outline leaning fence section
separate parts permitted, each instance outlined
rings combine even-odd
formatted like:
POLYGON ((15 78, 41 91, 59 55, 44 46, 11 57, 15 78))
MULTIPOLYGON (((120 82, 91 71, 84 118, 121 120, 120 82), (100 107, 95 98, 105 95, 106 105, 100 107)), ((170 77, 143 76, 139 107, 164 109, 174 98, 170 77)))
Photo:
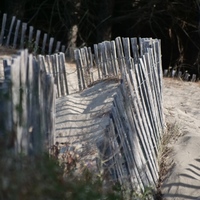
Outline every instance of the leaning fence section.
POLYGON ((159 169, 158 162, 158 150, 164 128, 164 122, 162 102, 162 77, 161 54, 160 40, 148 38, 122 38, 118 37, 113 41, 105 41, 102 43, 94 45, 93 54, 90 48, 85 47, 75 51, 75 58, 77 66, 77 72, 79 87, 80 91, 102 80, 116 78, 122 80, 119 89, 114 99, 113 106, 110 116, 110 124, 107 130, 107 135, 104 143, 109 144, 108 147, 105 164, 105 169, 109 171, 112 180, 118 181, 123 186, 130 191, 144 190, 146 186, 151 186, 155 188, 159 177, 158 176, 159 169), (94 76, 94 71, 96 71, 97 77, 94 76))
POLYGON ((11 149, 15 152, 29 154, 34 154, 41 153, 46 147, 51 146, 54 142, 54 136, 55 104, 55 97, 54 78, 45 71, 42 67, 41 62, 30 54, 28 54, 28 50, 24 50, 11 59, 4 60, 4 74, 5 78, 0 87, 1 114, 0 118, 1 124, 0 136, 3 140, 6 147, 11 149))
POLYGON ((52 53, 59 52, 66 52, 66 48, 64 44, 63 46, 60 41, 55 41, 54 37, 49 37, 47 33, 42 34, 41 30, 34 30, 34 26, 28 26, 28 24, 24 23, 19 20, 14 16, 10 19, 8 21, 8 17, 7 14, 3 14, 0 37, 0 45, 11 47, 19 49, 23 49, 27 48, 34 54, 38 54, 38 53, 51 55, 52 53))

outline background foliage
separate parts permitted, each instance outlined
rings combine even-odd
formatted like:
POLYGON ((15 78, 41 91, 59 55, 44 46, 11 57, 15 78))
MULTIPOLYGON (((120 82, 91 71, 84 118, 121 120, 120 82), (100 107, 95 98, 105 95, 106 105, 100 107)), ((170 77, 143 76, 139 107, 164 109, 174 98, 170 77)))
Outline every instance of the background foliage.
POLYGON ((167 68, 170 66, 187 70, 191 73, 200 74, 200 58, 199 54, 200 42, 199 23, 200 25, 200 4, 198 0, 137 0, 56 0, 2 0, 0 3, 0 10, 1 14, 6 13, 17 16, 17 17, 39 29, 50 34, 70 47, 79 47, 85 45, 91 45, 106 40, 114 39, 116 36, 129 37, 147 37, 160 38, 162 42, 163 68, 167 68))

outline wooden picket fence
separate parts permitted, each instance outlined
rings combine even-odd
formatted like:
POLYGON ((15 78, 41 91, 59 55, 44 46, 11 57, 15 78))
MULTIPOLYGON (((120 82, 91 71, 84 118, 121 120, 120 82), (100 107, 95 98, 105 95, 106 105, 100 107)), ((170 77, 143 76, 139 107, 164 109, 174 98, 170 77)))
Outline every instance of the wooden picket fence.
POLYGON ((3 82, 0 86, 0 97, 1 113, 0 120, 1 124, 0 129, 0 136, 6 148, 13 149, 14 152, 28 154, 37 154, 54 144, 54 140, 55 100, 56 90, 54 86, 54 79, 52 75, 47 74, 40 62, 32 54, 28 54, 28 49, 22 51, 17 55, 11 59, 4 60, 4 75, 5 77, 3 82))
POLYGON ((189 81, 194 82, 199 81, 199 77, 198 79, 196 74, 192 74, 191 76, 190 72, 189 74, 187 70, 183 72, 179 70, 175 69, 172 69, 170 66, 169 68, 164 70, 163 76, 166 77, 172 78, 176 78, 180 79, 184 81, 189 81))
POLYGON ((26 48, 34 54, 47 54, 51 55, 52 53, 59 52, 66 52, 66 48, 64 44, 63 46, 60 41, 57 41, 57 43, 53 37, 49 37, 47 33, 42 34, 41 30, 34 30, 34 26, 28 26, 28 24, 26 23, 20 22, 22 21, 15 18, 17 17, 13 16, 11 20, 8 20, 8 18, 7 14, 3 14, 0 37, 0 45, 11 47, 15 49, 24 49, 26 48))
POLYGON ((107 146, 105 154, 105 170, 108 170, 113 181, 119 181, 122 186, 130 191, 144 191, 146 186, 152 186, 155 190, 159 177, 158 154, 158 150, 164 129, 164 124, 162 88, 162 75, 161 52, 160 41, 156 39, 146 38, 139 38, 139 44, 136 38, 122 38, 118 37, 113 41, 105 41, 99 44, 94 45, 94 54, 93 56, 91 48, 85 48, 75 50, 75 58, 77 66, 77 72, 79 87, 80 91, 95 84, 102 80, 114 78, 122 79, 118 91, 113 103, 113 108, 110 114, 110 124, 107 128, 106 133, 107 137, 103 140, 107 146), (94 69, 98 74, 96 80, 94 77, 94 69))
MULTIPOLYGON (((67 73, 67 69, 69 66, 67 62, 66 63, 65 53, 61 52, 57 53, 55 53, 51 55, 41 55, 41 54, 33 56, 34 58, 34 59, 38 60, 39 64, 41 68, 45 73, 53 76, 54 78, 54 82, 57 90, 56 91, 56 96, 57 98, 71 94, 72 92, 76 92, 77 90, 75 89, 69 88, 69 81, 71 80, 68 80, 69 73, 67 73)), ((0 76, 0 81, 4 79, 4 74, 1 73, 0 76)), ((76 70, 73 72, 75 77, 76 77, 76 70)), ((3 71, 1 68, 1 72, 3 71)))
POLYGON ((51 74, 54 78, 54 82, 56 86, 57 90, 56 97, 58 98, 64 96, 69 95, 69 90, 68 85, 67 74, 66 69, 67 67, 65 59, 65 54, 61 52, 60 53, 56 53, 51 55, 45 55, 47 56, 42 55, 38 55, 37 57, 42 69, 46 72, 44 73, 51 74))
MULTIPOLYGON (((80 49, 75 50, 75 54, 77 81, 79 88, 79 92, 105 79, 117 79, 122 81, 114 98, 112 110, 109 114, 109 125, 106 129, 106 136, 104 141, 107 146, 105 154, 102 159, 105 158, 104 163, 105 170, 109 172, 112 181, 117 181, 129 191, 144 191, 146 186, 156 187, 159 169, 158 162, 158 150, 164 129, 164 122, 162 102, 162 75, 160 40, 148 38, 131 38, 121 38, 119 37, 112 41, 105 41, 99 44, 95 44, 93 49, 85 47, 80 49)), ((4 80, 0 87, 0 98, 1 112, 0 121, 2 125, 0 132, 0 137, 2 137, 8 147, 12 148, 17 152, 22 152, 28 154, 41 152, 46 147, 52 146, 54 143, 55 99, 69 94, 68 82, 66 74, 65 57, 64 53, 59 53, 45 56, 39 55, 35 58, 32 54, 28 55, 28 50, 24 50, 10 60, 4 60, 4 80)))

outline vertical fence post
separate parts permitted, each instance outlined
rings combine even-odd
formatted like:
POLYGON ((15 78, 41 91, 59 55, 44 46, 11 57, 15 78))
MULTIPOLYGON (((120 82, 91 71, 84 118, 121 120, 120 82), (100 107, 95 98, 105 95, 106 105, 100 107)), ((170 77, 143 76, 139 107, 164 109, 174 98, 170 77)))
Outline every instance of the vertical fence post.
POLYGON ((27 103, 28 111, 27 115, 28 137, 29 146, 28 148, 28 152, 30 155, 34 153, 33 144, 33 134, 35 130, 34 124, 33 123, 34 117, 35 111, 36 113, 33 103, 34 105, 35 94, 36 96, 34 89, 34 84, 35 86, 34 79, 34 74, 33 57, 31 53, 28 57, 28 63, 27 76, 27 88, 28 86, 27 103))
POLYGON ((46 86, 47 84, 46 91, 46 106, 47 104, 46 110, 47 110, 46 114, 46 118, 47 134, 47 139, 46 137, 47 142, 46 142, 49 148, 53 146, 54 144, 55 125, 55 111, 56 113, 55 106, 55 96, 54 83, 54 79, 52 75, 47 75, 46 80, 47 81, 46 86))
POLYGON ((20 20, 17 20, 17 25, 16 25, 14 39, 13 44, 13 48, 16 48, 17 44, 18 35, 19 29, 21 22, 20 20))
POLYGON ((25 38, 27 27, 27 23, 22 23, 22 29, 21 38, 20 45, 20 49, 23 49, 25 44, 25 38))
POLYGON ((13 28, 16 18, 14 15, 12 18, 11 24, 9 30, 9 32, 6 43, 6 46, 9 46, 10 44, 10 40, 13 28))
POLYGON ((60 90, 61 96, 65 96, 64 85, 64 69, 63 71, 64 67, 63 65, 62 67, 61 58, 60 54, 57 54, 58 60, 58 61, 59 75, 58 73, 59 77, 60 83, 60 90))
POLYGON ((3 61, 4 71, 4 75, 5 79, 4 83, 0 87, 0 100, 2 104, 0 104, 1 106, 0 111, 1 109, 1 114, 0 118, 1 123, 0 128, 1 128, 0 133, 1 131, 0 136, 3 142, 2 146, 3 145, 4 145, 13 151, 15 150, 15 137, 16 137, 13 126, 13 108, 12 103, 11 84, 12 86, 11 79, 11 60, 5 60, 3 61))
POLYGON ((78 79, 79 89, 81 92, 81 90, 86 88, 84 73, 83 68, 84 65, 83 64, 80 50, 75 50, 75 57, 77 65, 76 64, 77 68, 77 73, 78 79))
POLYGON ((99 81, 102 77, 101 78, 100 68, 100 64, 99 57, 98 46, 96 43, 94 46, 94 53, 96 65, 98 71, 98 75, 99 81))
POLYGON ((46 43, 47 41, 47 34, 45 33, 43 37, 42 50, 42 54, 45 54, 46 43))
POLYGON ((79 56, 78 54, 79 50, 77 49, 75 50, 74 51, 74 56, 76 64, 77 74, 78 81, 79 91, 83 90, 82 89, 82 85, 81 81, 82 77, 81 79, 80 65, 79 56))
POLYGON ((56 52, 57 54, 60 50, 61 42, 59 40, 56 44, 55 54, 56 52))
POLYGON ((117 53, 119 65, 120 66, 120 70, 122 78, 123 79, 125 78, 123 77, 125 73, 125 70, 124 72, 125 68, 124 54, 123 49, 121 39, 122 38, 118 37, 115 39, 116 45, 117 53))
POLYGON ((47 68, 48 70, 47 71, 50 75, 51 73, 54 78, 54 76, 52 66, 51 57, 48 55, 46 55, 47 68))
POLYGON ((36 34, 36 38, 34 46, 34 51, 33 51, 35 55, 38 51, 39 49, 39 42, 41 31, 39 30, 37 30, 36 34))
POLYGON ((65 45, 62 45, 61 48, 61 52, 65 53, 65 45))
POLYGON ((19 88, 20 94, 20 101, 21 109, 19 114, 20 118, 20 123, 19 123, 21 134, 21 141, 19 141, 19 145, 21 146, 20 152, 22 152, 26 154, 27 156, 28 152, 29 145, 28 142, 28 137, 29 137, 28 133, 27 114, 28 110, 27 109, 27 91, 28 93, 27 86, 28 86, 27 81, 27 75, 28 55, 28 51, 27 49, 20 52, 20 90, 19 88))
POLYGON ((19 56, 12 60, 11 67, 11 71, 10 78, 12 86, 11 87, 12 105, 13 124, 12 132, 16 135, 15 142, 15 152, 17 153, 21 151, 20 144, 22 137, 20 123, 20 116, 22 112, 22 109, 20 101, 20 58, 19 56), (16 133, 20 132, 19 133, 19 134, 16 133))
POLYGON ((30 25, 29 30, 28 42, 27 46, 28 44, 27 48, 28 48, 32 47, 33 43, 32 45, 33 40, 32 42, 33 35, 33 31, 34 29, 32 25, 31 27, 30 25))
POLYGON ((2 24, 0 38, 0 45, 4 44, 3 43, 5 30, 7 18, 7 14, 4 13, 3 16, 2 24))
POLYGON ((89 47, 88 50, 89 57, 90 63, 89 63, 90 77, 91 82, 94 82, 94 78, 93 67, 93 57, 91 49, 91 47, 89 47))
POLYGON ((53 46, 54 38, 51 37, 49 43, 49 47, 48 54, 51 55, 53 46))
POLYGON ((114 68, 114 72, 115 76, 119 75, 119 68, 116 52, 116 48, 115 41, 111 41, 111 51, 112 57, 114 68))
POLYGON ((65 65, 65 57, 64 53, 60 53, 60 61, 61 63, 60 64, 62 67, 63 74, 64 76, 65 90, 67 95, 69 95, 68 83, 67 80, 68 82, 67 77, 65 65))

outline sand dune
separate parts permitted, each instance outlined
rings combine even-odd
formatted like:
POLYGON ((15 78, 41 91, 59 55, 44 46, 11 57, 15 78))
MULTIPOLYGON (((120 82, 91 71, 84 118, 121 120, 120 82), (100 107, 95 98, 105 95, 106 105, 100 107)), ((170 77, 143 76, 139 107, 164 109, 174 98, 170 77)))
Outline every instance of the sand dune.
POLYGON ((176 142, 175 140, 171 145, 172 147, 172 151, 170 154, 168 159, 173 161, 173 167, 169 170, 162 186, 162 191, 164 195, 164 199, 172 200, 200 199, 200 83, 183 82, 179 80, 168 79, 164 79, 164 106, 165 112, 166 122, 171 123, 176 123, 180 130, 181 135, 176 142))

